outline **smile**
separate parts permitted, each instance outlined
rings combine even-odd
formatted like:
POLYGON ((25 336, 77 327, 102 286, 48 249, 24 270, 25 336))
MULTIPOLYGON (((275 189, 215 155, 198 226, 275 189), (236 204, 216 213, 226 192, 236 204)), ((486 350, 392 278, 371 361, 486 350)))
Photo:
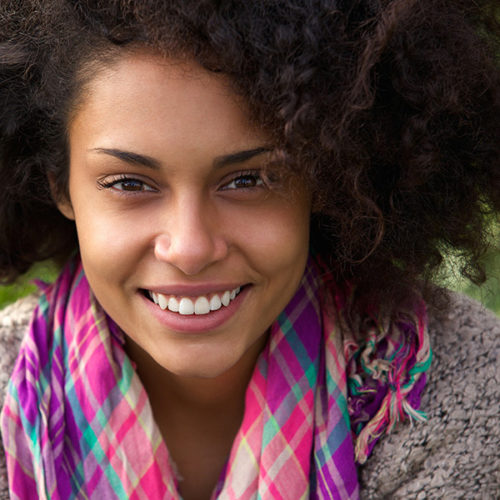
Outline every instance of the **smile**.
POLYGON ((182 315, 204 315, 228 306, 236 297, 240 292, 241 288, 237 288, 219 293, 215 293, 208 295, 203 295, 196 297, 180 297, 172 295, 167 295, 149 290, 147 292, 151 300, 163 310, 167 310, 182 315))

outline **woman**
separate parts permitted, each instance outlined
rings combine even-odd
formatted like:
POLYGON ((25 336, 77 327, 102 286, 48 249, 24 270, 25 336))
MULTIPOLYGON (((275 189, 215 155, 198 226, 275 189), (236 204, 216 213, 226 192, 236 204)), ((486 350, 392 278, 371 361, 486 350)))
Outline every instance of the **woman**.
MULTIPOLYGON (((44 1, 7 1, 1 8, 1 169, 3 181, 1 267, 4 278, 14 279, 37 261, 49 258, 64 264, 56 284, 44 287, 14 368, 2 415, 2 432, 12 498, 353 498, 388 494, 369 473, 359 485, 358 472, 382 433, 391 431, 399 419, 425 420, 419 408, 431 357, 424 300, 436 302, 440 295, 427 284, 447 247, 467 255, 467 273, 480 281, 486 210, 495 215, 500 207, 499 146, 498 28, 487 10, 494 2, 324 2, 214 2, 44 1)), ((493 494, 499 482, 488 473, 480 494, 493 494)), ((459 347, 470 351, 470 338, 459 347)))

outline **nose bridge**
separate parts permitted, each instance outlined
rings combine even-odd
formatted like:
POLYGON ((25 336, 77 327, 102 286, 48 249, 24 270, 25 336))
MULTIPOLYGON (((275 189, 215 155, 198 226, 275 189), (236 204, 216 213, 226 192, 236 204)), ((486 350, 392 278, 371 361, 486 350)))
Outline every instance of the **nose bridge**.
POLYGON ((227 250, 227 244, 222 234, 221 228, 217 221, 216 211, 207 198, 192 191, 178 197, 169 204, 165 214, 162 233, 155 242, 155 254, 158 259, 166 261, 178 268, 186 275, 195 275, 211 264, 223 258, 227 250))

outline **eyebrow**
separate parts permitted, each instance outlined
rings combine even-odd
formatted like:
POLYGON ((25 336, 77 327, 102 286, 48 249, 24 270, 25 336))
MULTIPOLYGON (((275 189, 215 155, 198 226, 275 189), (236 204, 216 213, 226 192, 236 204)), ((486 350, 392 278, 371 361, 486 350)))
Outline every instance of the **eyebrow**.
MULTIPOLYGON (((127 163, 134 165, 141 165, 156 170, 160 169, 161 163, 157 160, 149 156, 113 148, 95 148, 90 151, 109 155, 127 163)), ((266 152, 270 152, 272 148, 266 147, 259 147, 252 149, 239 151, 225 155, 219 156, 214 159, 213 164, 214 168, 219 168, 233 164, 242 163, 256 156, 266 152)))
POLYGON ((160 162, 153 158, 148 156, 128 151, 121 150, 112 148, 113 149, 103 148, 95 148, 90 151, 109 155, 119 159, 127 163, 134 165, 141 165, 156 170, 160 169, 160 162))
POLYGON ((261 147, 248 150, 240 151, 226 155, 221 156, 214 158, 213 164, 215 168, 220 168, 229 165, 233 164, 242 163, 256 156, 266 152, 270 152, 272 148, 266 147, 261 147))

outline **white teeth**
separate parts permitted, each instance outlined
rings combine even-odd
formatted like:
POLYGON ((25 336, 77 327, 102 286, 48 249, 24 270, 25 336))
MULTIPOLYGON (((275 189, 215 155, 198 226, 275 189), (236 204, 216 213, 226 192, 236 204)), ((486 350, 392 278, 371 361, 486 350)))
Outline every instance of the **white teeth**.
POLYGON ((191 299, 183 297, 180 301, 179 306, 179 314, 184 315, 192 315, 194 312, 194 305, 191 299))
POLYGON ((213 296, 210 301, 210 309, 211 311, 215 311, 221 308, 222 306, 221 300, 218 294, 213 295, 213 296))
POLYGON ((200 296, 194 301, 187 297, 183 297, 179 300, 174 296, 167 296, 161 293, 157 293, 150 291, 148 292, 151 299, 163 310, 167 309, 173 312, 177 312, 182 315, 203 315, 219 309, 223 306, 228 306, 233 299, 237 296, 241 289, 240 286, 230 291, 225 291, 221 295, 217 293, 213 294, 210 300, 205 296, 200 296))
POLYGON ((221 299, 222 305, 227 306, 230 302, 230 293, 229 291, 225 291, 223 294, 221 299))
POLYGON ((162 294, 158 293, 160 294, 157 294, 158 302, 158 304, 162 310, 165 310, 167 307, 168 302, 166 297, 162 294))
POLYGON ((207 298, 202 296, 197 299, 194 305, 194 313, 198 315, 207 314, 210 312, 210 307, 209 302, 207 298))
POLYGON ((179 303, 175 297, 170 297, 169 301, 168 302, 168 309, 173 312, 178 312, 179 310, 179 303))

